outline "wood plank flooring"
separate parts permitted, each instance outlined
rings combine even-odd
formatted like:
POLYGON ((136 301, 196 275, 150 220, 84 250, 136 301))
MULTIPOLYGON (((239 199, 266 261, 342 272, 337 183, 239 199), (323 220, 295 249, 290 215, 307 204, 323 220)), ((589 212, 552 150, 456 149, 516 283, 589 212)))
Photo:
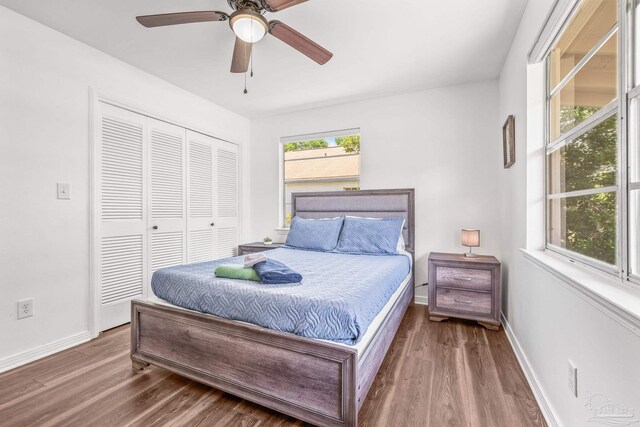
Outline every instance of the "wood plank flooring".
MULTIPOLYGON (((132 373, 129 355, 129 326, 124 326, 106 332, 95 340, 0 375, 0 426, 302 426, 302 422, 152 366, 141 373, 132 373)), ((488 331, 474 323, 456 320, 439 323, 429 322, 426 306, 410 306, 359 415, 360 426, 491 426, 506 427, 546 425, 529 387, 503 331, 488 331)))

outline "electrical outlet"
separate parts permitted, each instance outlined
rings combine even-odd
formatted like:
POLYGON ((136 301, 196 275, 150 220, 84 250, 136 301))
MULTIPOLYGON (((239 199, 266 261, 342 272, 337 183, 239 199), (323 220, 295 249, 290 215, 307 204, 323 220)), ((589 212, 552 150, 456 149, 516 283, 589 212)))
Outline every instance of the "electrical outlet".
POLYGON ((577 369, 571 360, 568 360, 568 386, 570 390, 575 397, 578 397, 577 382, 577 369))
POLYGON ((20 319, 29 317, 33 316, 33 305, 34 301, 33 298, 28 298, 30 299, 26 299, 18 301, 17 307, 18 313, 17 318, 20 319))

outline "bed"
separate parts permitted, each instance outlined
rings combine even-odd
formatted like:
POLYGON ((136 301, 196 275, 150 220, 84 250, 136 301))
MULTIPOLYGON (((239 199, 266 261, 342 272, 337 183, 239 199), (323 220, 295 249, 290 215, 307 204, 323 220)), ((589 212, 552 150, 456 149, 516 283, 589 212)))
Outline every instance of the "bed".
MULTIPOLYGON (((413 300, 414 278, 413 259, 408 272, 400 284, 380 292, 384 300, 371 316, 359 311, 356 317, 360 322, 348 323, 346 329, 311 331, 316 338, 305 337, 306 328, 299 329, 300 320, 293 316, 291 325, 278 326, 280 331, 264 327, 273 325, 259 319, 246 318, 225 311, 225 318, 205 313, 202 307, 182 308, 161 300, 136 300, 132 301, 131 356, 134 370, 153 364, 256 403, 317 425, 328 426, 356 426, 359 411, 408 306, 413 300)), ((413 258, 414 245, 414 191, 410 189, 344 192, 298 193, 292 195, 292 213, 303 218, 323 218, 347 215, 370 217, 405 217, 404 235, 407 255, 413 258)), ((274 255, 295 264, 297 255, 280 249, 274 255)), ((189 280, 197 280, 197 264, 184 272, 189 280)), ((278 294, 274 304, 287 304, 277 288, 272 293, 278 294)), ((247 301, 251 294, 247 293, 238 300, 247 301)), ((275 296, 261 295, 266 300, 275 296)), ((328 285, 328 292, 335 291, 328 285)))

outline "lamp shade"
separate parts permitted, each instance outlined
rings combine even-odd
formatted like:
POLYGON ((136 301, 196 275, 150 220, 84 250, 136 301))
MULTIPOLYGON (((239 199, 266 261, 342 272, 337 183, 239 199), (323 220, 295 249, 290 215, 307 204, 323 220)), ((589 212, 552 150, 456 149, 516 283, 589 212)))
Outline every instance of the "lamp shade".
POLYGON ((268 23, 263 16, 249 9, 241 9, 233 13, 230 19, 230 25, 235 34, 242 40, 247 43, 255 43, 261 40, 265 36, 268 31, 268 23))
POLYGON ((462 245, 469 247, 480 247, 480 231, 476 229, 462 229, 462 245))

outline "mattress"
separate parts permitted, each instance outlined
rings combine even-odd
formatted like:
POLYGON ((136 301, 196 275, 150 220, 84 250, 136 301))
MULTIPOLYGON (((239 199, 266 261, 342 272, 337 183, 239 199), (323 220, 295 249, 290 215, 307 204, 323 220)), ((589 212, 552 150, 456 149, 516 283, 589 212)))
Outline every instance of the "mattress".
POLYGON ((233 320, 243 321, 272 329, 311 338, 323 339, 339 343, 358 344, 370 325, 404 282, 411 271, 411 259, 409 254, 377 256, 330 253, 298 250, 289 248, 280 248, 267 252, 268 257, 282 262, 299 271, 303 277, 302 283, 285 285, 266 285, 253 282, 216 278, 213 273, 218 264, 241 264, 243 257, 229 258, 211 262, 172 267, 159 270, 152 277, 152 289, 156 296, 175 305, 233 320))
POLYGON ((411 282, 412 274, 410 271, 401 284, 378 314, 370 324, 366 331, 358 342, 354 344, 336 343, 339 345, 347 346, 357 350, 358 358, 363 357, 376 333, 392 310, 397 301, 399 300, 407 286, 412 286, 411 282))

